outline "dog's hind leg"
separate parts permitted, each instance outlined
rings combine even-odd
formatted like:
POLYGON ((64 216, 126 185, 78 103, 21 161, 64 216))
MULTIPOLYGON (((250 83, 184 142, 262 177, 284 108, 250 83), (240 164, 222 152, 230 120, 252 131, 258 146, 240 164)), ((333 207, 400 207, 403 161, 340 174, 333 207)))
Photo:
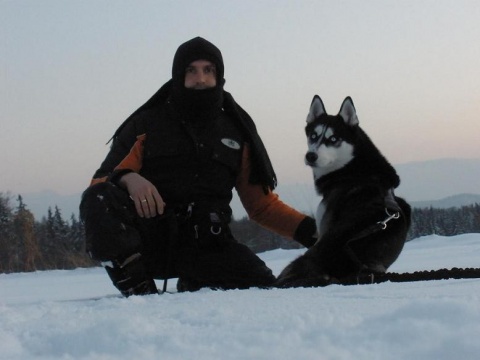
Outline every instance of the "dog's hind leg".
POLYGON ((274 286, 280 288, 305 287, 313 287, 326 286, 335 283, 335 279, 331 277, 325 272, 314 262, 309 258, 307 254, 304 254, 289 264, 278 276, 274 286))

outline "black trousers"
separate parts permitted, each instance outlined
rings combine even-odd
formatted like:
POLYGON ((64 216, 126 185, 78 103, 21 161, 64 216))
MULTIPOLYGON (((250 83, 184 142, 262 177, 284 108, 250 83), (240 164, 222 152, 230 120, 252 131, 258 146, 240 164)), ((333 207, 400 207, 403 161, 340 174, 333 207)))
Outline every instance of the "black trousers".
POLYGON ((189 284, 186 290, 204 287, 227 289, 271 286, 276 279, 265 263, 246 246, 237 242, 232 235, 226 223, 212 228, 208 211, 193 208, 191 215, 182 209, 169 210, 163 215, 148 219, 141 218, 137 215, 133 202, 125 191, 109 182, 93 185, 84 192, 80 206, 80 216, 85 225, 86 239, 86 248, 92 258, 101 261, 123 260, 136 252, 140 253, 149 275, 154 279, 180 278, 183 284, 189 284))

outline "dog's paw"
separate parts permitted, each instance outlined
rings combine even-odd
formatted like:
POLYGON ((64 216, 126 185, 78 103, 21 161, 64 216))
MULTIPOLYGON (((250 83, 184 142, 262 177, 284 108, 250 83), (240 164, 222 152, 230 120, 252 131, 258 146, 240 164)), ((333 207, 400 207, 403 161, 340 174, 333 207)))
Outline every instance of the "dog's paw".
POLYGON ((329 285, 338 283, 337 279, 325 273, 323 274, 312 277, 292 277, 294 276, 279 277, 275 283, 274 286, 278 288, 287 288, 310 287, 324 287, 329 285))

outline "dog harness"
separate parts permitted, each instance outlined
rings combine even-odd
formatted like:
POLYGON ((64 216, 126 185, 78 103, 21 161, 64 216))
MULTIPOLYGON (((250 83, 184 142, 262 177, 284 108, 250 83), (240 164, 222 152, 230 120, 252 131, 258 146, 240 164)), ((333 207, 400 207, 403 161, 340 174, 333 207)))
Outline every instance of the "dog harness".
POLYGON ((344 250, 350 257, 354 262, 360 269, 360 271, 368 269, 358 258, 354 251, 352 249, 350 245, 354 242, 373 234, 377 232, 385 230, 391 220, 397 220, 401 218, 402 211, 395 199, 394 194, 393 188, 388 190, 387 194, 384 199, 386 218, 377 222, 374 224, 364 229, 348 240, 344 246, 344 250))

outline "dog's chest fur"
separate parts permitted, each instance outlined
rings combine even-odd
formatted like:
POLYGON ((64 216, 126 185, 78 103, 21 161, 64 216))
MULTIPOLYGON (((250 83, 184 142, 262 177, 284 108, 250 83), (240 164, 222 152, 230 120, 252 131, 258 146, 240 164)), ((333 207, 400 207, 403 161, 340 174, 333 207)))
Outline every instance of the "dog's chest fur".
POLYGON ((332 191, 329 191, 328 194, 324 194, 322 199, 317 207, 315 217, 317 228, 317 242, 321 241, 324 234, 330 230, 332 226, 336 226, 335 223, 335 218, 334 214, 338 212, 338 207, 342 207, 342 203, 344 202, 342 198, 345 193, 348 192, 347 189, 339 188, 332 191))
POLYGON ((318 206, 317 208, 315 217, 317 229, 317 239, 319 239, 320 240, 325 231, 324 232, 326 220, 325 212, 326 214, 326 207, 325 202, 321 201, 318 206), (324 220, 325 217, 325 222, 324 220))

